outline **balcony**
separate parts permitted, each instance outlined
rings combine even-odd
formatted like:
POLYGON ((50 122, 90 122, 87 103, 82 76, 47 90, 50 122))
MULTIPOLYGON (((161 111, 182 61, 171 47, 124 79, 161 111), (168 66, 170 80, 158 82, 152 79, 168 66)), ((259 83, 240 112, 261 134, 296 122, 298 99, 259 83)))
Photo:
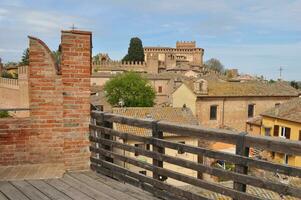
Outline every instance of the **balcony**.
POLYGON ((254 175, 254 170, 290 177, 301 178, 301 168, 266 161, 249 157, 250 148, 257 148, 284 153, 292 155, 301 155, 301 143, 297 141, 290 141, 277 138, 252 136, 245 133, 237 133, 231 131, 205 128, 198 126, 182 125, 161 121, 155 121, 148 119, 138 119, 110 113, 106 113, 98 111, 92 111, 92 116, 90 128, 90 137, 91 145, 90 149, 92 153, 91 160, 91 169, 97 172, 121 181, 127 182, 154 194, 156 196, 163 199, 242 199, 247 200, 252 199, 297 199, 301 198, 301 190, 300 185, 290 184, 276 178, 272 179, 267 177, 254 175), (167 140, 164 136, 164 133, 171 133, 177 135, 185 135, 215 142, 221 142, 235 145, 236 154, 227 153, 206 148, 188 145, 167 140), (131 126, 149 129, 152 134, 152 138, 123 132, 113 129, 117 124, 123 124, 131 126), (235 167, 234 171, 230 171, 203 164, 202 157, 207 157, 233 163, 235 167), (198 162, 194 162, 186 159, 169 155, 164 153, 167 148, 189 153, 194 154, 198 157, 198 162), (168 168, 163 167, 165 163, 193 170, 197 172, 196 177, 168 168), (229 179, 227 183, 208 181, 202 178, 202 174, 207 174, 217 177, 229 179), (122 141, 132 140, 153 146, 149 150, 132 145, 122 141), (147 176, 138 172, 120 163, 126 163, 131 165, 151 172, 151 176, 147 176), (187 184, 187 187, 177 187, 171 184, 167 183, 166 179, 173 179, 187 184), (138 159, 134 156, 129 156, 125 152, 142 155, 151 159, 151 163, 144 160, 138 159))

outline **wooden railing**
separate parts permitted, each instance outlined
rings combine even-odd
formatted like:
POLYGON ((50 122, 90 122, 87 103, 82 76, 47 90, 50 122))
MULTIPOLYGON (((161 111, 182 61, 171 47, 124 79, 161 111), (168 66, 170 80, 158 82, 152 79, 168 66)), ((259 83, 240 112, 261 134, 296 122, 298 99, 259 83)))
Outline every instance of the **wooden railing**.
POLYGON ((269 162, 264 160, 255 159, 248 157, 250 147, 256 147, 270 151, 274 151, 294 155, 301 155, 301 142, 269 137, 264 137, 249 135, 246 133, 238 133, 226 130, 204 128, 199 126, 183 125, 162 121, 156 121, 145 119, 138 119, 110 113, 106 113, 98 111, 92 111, 91 117, 90 134, 90 138, 91 144, 90 149, 92 153, 91 160, 91 168, 99 172, 140 187, 164 199, 209 199, 200 195, 166 183, 162 181, 162 177, 167 177, 220 194, 227 196, 233 199, 256 200, 263 198, 246 192, 246 187, 250 185, 275 192, 284 196, 289 196, 301 198, 301 188, 295 187, 291 185, 276 181, 272 181, 263 177, 259 177, 249 174, 248 169, 252 167, 263 170, 282 174, 293 177, 301 178, 301 168, 269 162), (171 133, 184 136, 196 137, 201 140, 207 140, 232 144, 236 145, 236 154, 227 153, 170 141, 163 138, 163 132, 171 133), (206 165, 200 162, 195 162, 165 154, 164 153, 165 148, 179 150, 196 155, 200 158, 205 157, 223 160, 235 164, 235 171, 230 171, 206 165), (227 178, 233 180, 233 188, 227 187, 221 184, 204 180, 199 177, 194 177, 169 169, 163 168, 163 162, 194 170, 200 174, 205 173, 218 177, 227 178), (113 129, 113 123, 126 124, 126 125, 149 129, 152 133, 152 137, 145 137, 118 131, 113 129), (153 172, 151 177, 130 170, 116 164, 114 164, 121 161, 153 172), (153 146, 152 150, 147 150, 124 143, 119 142, 118 138, 125 140, 133 140, 142 143, 149 144, 153 146), (124 151, 136 153, 153 159, 152 164, 120 153, 120 149, 124 151))

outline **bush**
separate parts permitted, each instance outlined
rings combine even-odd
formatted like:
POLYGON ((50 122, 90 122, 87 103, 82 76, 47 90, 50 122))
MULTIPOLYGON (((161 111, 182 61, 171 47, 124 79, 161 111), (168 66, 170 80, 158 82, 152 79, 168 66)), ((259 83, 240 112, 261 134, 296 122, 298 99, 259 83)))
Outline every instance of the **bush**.
POLYGON ((10 117, 9 113, 7 112, 9 111, 0 111, 0 118, 5 118, 10 117))

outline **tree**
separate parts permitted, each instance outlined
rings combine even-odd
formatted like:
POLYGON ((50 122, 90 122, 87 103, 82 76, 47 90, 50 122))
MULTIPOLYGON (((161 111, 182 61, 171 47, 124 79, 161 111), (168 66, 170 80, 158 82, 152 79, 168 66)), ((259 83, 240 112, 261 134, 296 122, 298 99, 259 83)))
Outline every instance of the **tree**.
POLYGON ((22 65, 29 65, 29 48, 28 48, 24 50, 21 61, 19 64, 22 65))
POLYGON ((143 47, 142 42, 138 37, 133 37, 135 38, 131 38, 130 43, 128 50, 128 54, 121 60, 123 61, 144 61, 144 51, 143 47))
POLYGON ((210 59, 205 62, 205 66, 210 69, 218 72, 222 72, 220 73, 224 72, 224 66, 219 60, 215 58, 212 58, 210 59))
POLYGON ((293 81, 290 82, 290 85, 296 89, 300 89, 301 88, 298 82, 293 80, 293 81))
POLYGON ((1 75, 2 76, 0 77, 13 79, 14 78, 13 74, 9 73, 6 71, 2 71, 1 75))
POLYGON ((150 86, 148 81, 139 74, 134 72, 125 72, 127 73, 120 74, 113 78, 105 84, 104 89, 107 100, 112 106, 117 106, 117 105, 129 107, 150 107, 154 105, 155 92, 153 88, 150 86))

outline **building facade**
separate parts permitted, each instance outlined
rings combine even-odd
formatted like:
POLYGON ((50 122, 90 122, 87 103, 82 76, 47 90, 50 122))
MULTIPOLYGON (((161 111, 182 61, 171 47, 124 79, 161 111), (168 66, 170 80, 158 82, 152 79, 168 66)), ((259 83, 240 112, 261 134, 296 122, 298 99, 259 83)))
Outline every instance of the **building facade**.
POLYGON ((228 128, 240 131, 246 131, 246 121, 259 115, 268 109, 274 107, 276 104, 284 102, 299 95, 298 91, 287 84, 282 82, 276 83, 268 83, 261 81, 235 82, 230 82, 218 79, 217 78, 213 79, 209 77, 205 77, 196 79, 185 82, 172 93, 172 101, 173 107, 180 107, 185 105, 190 108, 197 118, 201 125, 214 128, 228 128))
MULTIPOLYGON (((297 141, 301 141, 301 98, 297 97, 286 102, 282 104, 278 104, 273 108, 263 113, 262 114, 262 118, 261 135, 264 136, 278 137, 291 140, 297 141)), ((301 156, 288 155, 280 153, 274 152, 270 152, 271 159, 276 162, 296 166, 301 167, 301 156)))

